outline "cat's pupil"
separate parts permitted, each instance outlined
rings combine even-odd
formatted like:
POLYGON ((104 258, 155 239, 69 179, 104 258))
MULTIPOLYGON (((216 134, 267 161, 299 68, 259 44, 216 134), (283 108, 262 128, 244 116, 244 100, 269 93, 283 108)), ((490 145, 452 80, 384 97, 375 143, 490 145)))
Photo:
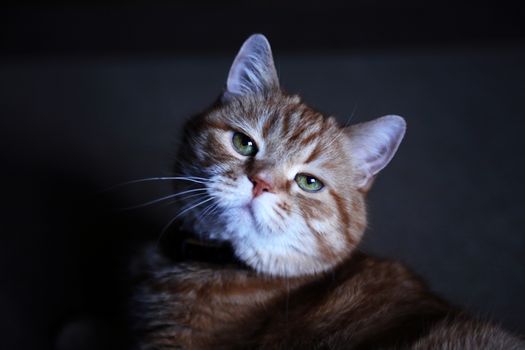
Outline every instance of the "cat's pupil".
POLYGON ((249 138, 245 135, 241 135, 240 138, 240 142, 243 147, 250 147, 254 146, 254 142, 249 138))

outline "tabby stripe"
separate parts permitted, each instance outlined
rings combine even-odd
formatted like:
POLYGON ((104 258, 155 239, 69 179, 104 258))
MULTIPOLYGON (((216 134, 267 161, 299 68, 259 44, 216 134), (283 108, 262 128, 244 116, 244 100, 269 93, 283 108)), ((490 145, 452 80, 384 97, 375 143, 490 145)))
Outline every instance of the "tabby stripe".
POLYGON ((283 117, 283 122, 282 127, 281 134, 283 137, 288 134, 291 120, 294 114, 294 112, 292 106, 286 106, 284 109, 282 119, 283 117))
POLYGON ((332 262, 337 259, 337 257, 333 250, 331 248, 328 242, 325 241, 324 236, 321 232, 318 231, 312 226, 308 220, 306 220, 306 223, 311 232, 313 232, 319 248, 319 250, 322 256, 324 261, 328 263, 332 262))
POLYGON ((207 126, 211 128, 223 130, 228 131, 232 129, 225 123, 221 121, 216 121, 208 120, 207 122, 207 126))
POLYGON ((344 199, 337 194, 333 189, 330 189, 329 192, 334 199, 338 211, 339 217, 342 222, 343 229, 346 233, 344 236, 347 241, 351 246, 355 245, 354 239, 351 234, 350 229, 350 217, 345 205, 344 199))
POLYGON ((323 122, 322 116, 318 116, 316 120, 317 123, 312 123, 312 129, 314 126, 317 127, 317 130, 311 133, 299 142, 301 146, 305 146, 309 145, 312 141, 317 139, 322 135, 324 134, 327 126, 327 123, 323 122), (316 124, 320 124, 319 126, 316 124))
POLYGON ((318 158, 321 154, 322 148, 317 144, 314 149, 309 156, 305 161, 306 165, 307 164, 318 158))
POLYGON ((272 125, 276 118, 275 119, 275 115, 268 115, 265 122, 263 126, 262 133, 263 138, 265 139, 268 137, 270 129, 271 129, 272 125))

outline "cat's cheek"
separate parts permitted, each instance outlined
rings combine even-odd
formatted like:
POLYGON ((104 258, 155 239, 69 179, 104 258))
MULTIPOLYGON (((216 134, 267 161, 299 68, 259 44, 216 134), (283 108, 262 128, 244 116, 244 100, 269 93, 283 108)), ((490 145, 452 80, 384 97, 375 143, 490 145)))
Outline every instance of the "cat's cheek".
POLYGON ((252 190, 253 186, 246 176, 240 176, 232 185, 224 185, 224 181, 219 176, 211 179, 213 184, 208 189, 210 195, 214 197, 218 206, 224 210, 227 210, 233 208, 240 208, 245 206, 252 200, 252 190))
POLYGON ((243 207, 247 205, 247 204, 251 202, 253 196, 252 195, 253 185, 251 181, 245 176, 241 176, 237 181, 237 186, 235 195, 237 196, 237 206, 243 207))

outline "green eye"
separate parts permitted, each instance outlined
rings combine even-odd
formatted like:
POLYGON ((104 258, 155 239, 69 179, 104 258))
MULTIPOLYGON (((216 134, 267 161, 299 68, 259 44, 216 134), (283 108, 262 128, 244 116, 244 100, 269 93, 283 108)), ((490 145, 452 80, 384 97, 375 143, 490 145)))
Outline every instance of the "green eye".
POLYGON ((323 188, 324 184, 318 179, 310 175, 301 173, 296 175, 295 180, 299 187, 303 190, 309 192, 317 192, 323 188))
POLYGON ((253 156, 257 153, 258 149, 254 141, 250 138, 244 134, 239 132, 235 132, 232 139, 232 143, 236 151, 240 154, 244 156, 253 156))

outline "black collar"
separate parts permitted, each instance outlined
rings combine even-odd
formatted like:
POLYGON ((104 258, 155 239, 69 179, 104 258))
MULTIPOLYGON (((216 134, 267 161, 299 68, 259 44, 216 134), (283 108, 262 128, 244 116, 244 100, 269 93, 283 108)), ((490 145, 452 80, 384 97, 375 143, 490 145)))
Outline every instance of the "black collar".
POLYGON ((166 232, 161 240, 160 245, 163 254, 175 262, 201 262, 220 265, 233 264, 243 267, 246 266, 235 257, 232 247, 228 244, 211 241, 205 241, 197 238, 195 234, 190 231, 183 229, 181 224, 173 225, 173 229, 166 232))

